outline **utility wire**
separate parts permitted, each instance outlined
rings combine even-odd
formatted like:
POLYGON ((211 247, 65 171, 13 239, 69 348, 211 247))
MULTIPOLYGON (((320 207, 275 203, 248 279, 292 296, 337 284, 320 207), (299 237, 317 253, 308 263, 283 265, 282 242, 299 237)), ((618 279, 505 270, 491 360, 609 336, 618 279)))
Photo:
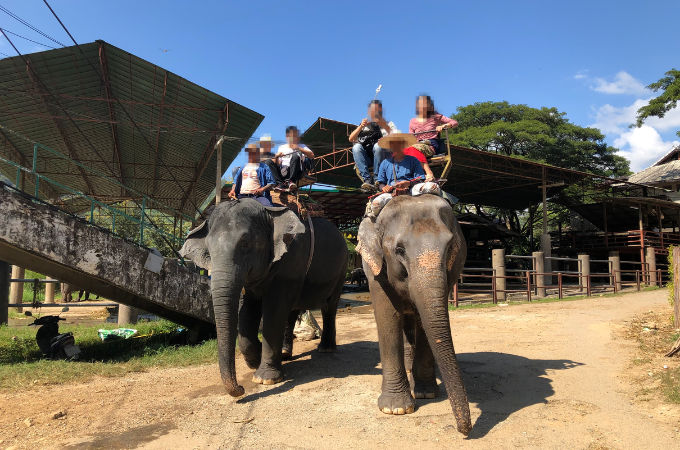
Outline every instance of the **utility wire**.
POLYGON ((161 164, 171 176, 173 180, 178 186, 186 198, 191 203, 202 219, 205 219, 200 209, 190 197, 164 162, 158 151, 154 148, 139 128, 126 109, 118 99, 113 92, 113 90, 108 81, 101 75, 99 73, 68 30, 59 18, 46 0, 43 0, 46 5, 79 50, 80 52, 85 58, 90 66, 99 76, 102 81, 107 87, 113 97, 117 102, 119 106, 125 113, 133 124, 149 147, 154 153, 156 157, 161 164))
MULTIPOLYGON (((86 141, 95 153, 102 161, 108 169, 119 182, 121 185, 125 186, 118 177, 115 172, 92 144, 85 134, 65 110, 59 102, 56 96, 53 95, 34 70, 33 73, 38 81, 46 91, 54 100, 57 105, 64 111, 71 122, 76 128, 82 134, 86 141)), ((27 66, 28 66, 28 63, 24 57, 19 51, 14 44, 8 37, 3 29, 0 29, 0 31, 8 41, 27 66)), ((165 242, 182 261, 184 260, 175 248, 163 234, 159 234, 165 242)), ((141 207, 127 187, 125 188, 133 202, 142 210, 141 207)), ((160 230, 152 220, 147 212, 145 211, 145 215, 153 227, 160 230)))
POLYGON ((33 26, 27 22, 20 18, 10 11, 1 5, 0 6, 0 11, 2 11, 29 28, 63 47, 65 47, 65 45, 33 26))
POLYGON ((76 54, 73 52, 71 52, 63 48, 59 48, 55 47, 42 43, 33 40, 17 34, 8 30, 3 28, 4 31, 18 37, 36 44, 53 49, 63 51, 70 54, 76 54))

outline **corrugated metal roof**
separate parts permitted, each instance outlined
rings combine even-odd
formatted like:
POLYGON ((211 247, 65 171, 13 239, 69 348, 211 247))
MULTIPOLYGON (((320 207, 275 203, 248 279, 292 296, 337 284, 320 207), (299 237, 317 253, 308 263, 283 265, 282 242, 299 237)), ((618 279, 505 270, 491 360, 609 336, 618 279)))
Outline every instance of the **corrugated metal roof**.
MULTIPOLYGON (((542 184, 544 170, 549 187, 547 193, 549 198, 562 190, 567 186, 594 176, 590 174, 539 163, 520 158, 494 154, 490 152, 451 145, 452 166, 443 189, 466 203, 504 208, 523 209, 542 200, 542 192, 539 188, 542 184), (559 182, 564 182, 564 186, 556 186, 559 182)), ((317 157, 347 148, 352 146, 348 138, 357 125, 320 118, 301 135, 301 140, 312 149, 317 157)), ((317 174, 317 182, 357 189, 361 183, 352 166, 353 158, 350 151, 349 160, 342 159, 340 163, 348 165, 317 174)), ((441 172, 442 166, 433 169, 435 175, 441 172)))
MULTIPOLYGON (((0 60, 0 124, 73 159, 175 209, 191 215, 215 187, 216 156, 214 144, 219 135, 229 136, 222 147, 222 168, 226 169, 263 120, 264 116, 103 41, 80 45, 87 59, 74 46, 26 55, 29 68, 19 56, 0 60), (61 108, 41 84, 56 96, 61 108), (110 92, 101 77, 109 80, 110 92), (77 125, 68 118, 65 109, 77 125)), ((41 149, 38 160, 38 171, 58 182, 104 201, 126 198, 127 192, 41 149)), ((17 162, 32 165, 33 146, 11 134, 0 132, 0 155, 17 162)), ((0 165, 0 170, 14 181, 15 174, 9 165, 0 165)), ((46 197, 67 192, 52 185, 52 191, 42 191, 46 197)))
POLYGON ((643 184, 671 182, 680 179, 680 160, 673 160, 664 164, 658 165, 654 165, 641 171, 636 173, 628 178, 628 182, 643 184))

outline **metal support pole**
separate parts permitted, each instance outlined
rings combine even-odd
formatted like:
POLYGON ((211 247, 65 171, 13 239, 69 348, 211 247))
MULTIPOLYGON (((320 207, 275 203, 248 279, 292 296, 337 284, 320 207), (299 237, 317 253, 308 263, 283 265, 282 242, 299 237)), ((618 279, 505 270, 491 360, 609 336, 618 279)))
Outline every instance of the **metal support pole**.
POLYGON ((221 202, 221 195, 222 183, 221 181, 223 172, 222 171, 222 149, 223 137, 221 137, 217 144, 215 148, 216 152, 216 179, 215 202, 216 205, 221 202))
POLYGON ((640 235, 640 260, 644 265, 645 259, 645 251, 644 232, 643 211, 643 206, 640 202, 638 205, 639 231, 640 235))
POLYGON ((543 219, 542 224, 543 234, 547 234, 547 194, 547 189, 546 168, 542 166, 542 197, 543 219))
POLYGON ((9 263, 0 260, 0 326, 8 324, 8 309, 10 289, 10 271, 11 271, 9 263))
POLYGON ((640 282, 640 270, 636 270, 636 281, 637 289, 638 293, 641 289, 640 282))
POLYGON ((457 309, 459 305, 458 280, 457 279, 455 284, 454 282, 453 290, 454 304, 454 305, 457 309))
POLYGON ((505 249, 492 249, 492 266, 495 270, 495 282, 496 290, 499 291, 496 296, 497 300, 505 301, 507 296, 506 292, 504 292, 506 289, 506 278, 504 278, 506 274, 505 267, 505 249))
POLYGON ((590 277, 590 256, 586 254, 578 254, 578 258, 580 263, 580 267, 581 277, 579 278, 580 292, 583 292, 586 285, 586 277, 590 277))
POLYGON ((532 255, 534 257, 535 265, 535 270, 538 275, 535 275, 536 293, 537 298, 543 298, 546 296, 545 279, 545 265, 544 252, 533 252, 532 255))
POLYGON ((530 271, 526 271, 527 292, 527 301, 530 302, 531 302, 531 278, 530 271))
POLYGON ((587 290, 586 294, 588 297, 592 296, 592 291, 591 276, 589 273, 586 278, 587 284, 587 290))
POLYGON ((655 249, 652 247, 647 247, 646 250, 646 259, 645 257, 647 263, 646 267, 647 273, 647 285, 651 286, 657 284, 657 277, 656 260, 655 249))
MULTIPOLYGON (((23 282, 17 282, 11 283, 10 296, 10 303, 18 304, 23 303, 23 298, 24 286, 23 282)), ((25 269, 17 266, 12 266, 12 279, 25 279, 25 269)), ((23 313, 23 307, 17 307, 16 312, 23 313)))

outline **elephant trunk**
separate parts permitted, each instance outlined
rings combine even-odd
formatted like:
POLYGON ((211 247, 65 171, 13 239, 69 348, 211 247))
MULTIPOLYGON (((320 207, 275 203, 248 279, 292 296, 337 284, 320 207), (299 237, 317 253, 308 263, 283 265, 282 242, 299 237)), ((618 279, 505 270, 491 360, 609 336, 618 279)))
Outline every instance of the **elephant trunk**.
POLYGON ((448 287, 443 270, 435 275, 431 272, 420 276, 415 280, 419 288, 411 291, 414 295, 414 301, 419 313, 421 322, 443 379, 457 424, 457 430, 467 436, 472 427, 471 423, 469 406, 454 348, 452 339, 448 309, 448 287))
POLYGON ((234 397, 242 396, 245 392, 244 388, 237 383, 235 365, 235 352, 237 336, 238 316, 239 299, 244 283, 244 275, 218 269, 211 272, 211 287, 215 320, 217 331, 219 367, 222 380, 229 394, 234 397))

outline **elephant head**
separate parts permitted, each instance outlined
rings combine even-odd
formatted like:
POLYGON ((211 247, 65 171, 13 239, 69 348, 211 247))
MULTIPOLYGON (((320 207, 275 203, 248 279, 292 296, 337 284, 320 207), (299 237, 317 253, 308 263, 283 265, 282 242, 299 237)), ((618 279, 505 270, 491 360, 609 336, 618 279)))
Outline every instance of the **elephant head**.
POLYGON ((244 394, 244 388, 237 384, 235 369, 235 349, 237 333, 239 299, 242 288, 257 285, 269 275, 273 265, 284 257, 296 234, 305 233, 305 227, 290 209, 283 207, 264 207, 255 200, 246 199, 220 203, 207 220, 189 233, 180 254, 191 259, 199 266, 211 271, 211 289, 217 333, 219 366, 222 380, 230 395, 237 397, 244 394))
POLYGON ((449 204, 439 196, 423 195, 418 197, 402 196, 394 198, 375 220, 367 218, 362 221, 358 235, 359 244, 357 248, 372 276, 392 301, 403 302, 405 310, 415 308, 440 371, 450 400, 459 431, 466 434, 471 428, 469 407, 453 345, 448 310, 448 295, 461 273, 467 254, 467 250, 460 227, 449 204))

